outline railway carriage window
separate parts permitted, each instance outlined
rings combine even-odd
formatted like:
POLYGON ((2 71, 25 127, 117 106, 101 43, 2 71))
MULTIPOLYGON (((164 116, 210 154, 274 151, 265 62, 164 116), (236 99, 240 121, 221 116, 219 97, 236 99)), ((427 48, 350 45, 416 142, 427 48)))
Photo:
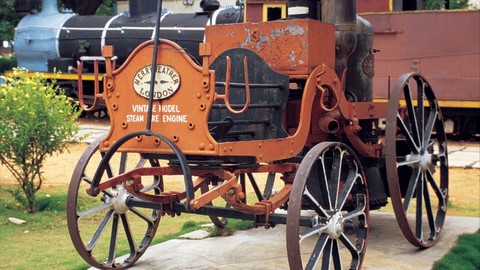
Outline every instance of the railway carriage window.
POLYGON ((267 21, 276 20, 281 18, 281 8, 268 8, 267 13, 267 21))
POLYGON ((286 17, 286 6, 284 5, 264 5, 263 10, 263 21, 271 21, 281 19, 286 17))
POLYGON ((393 10, 396 11, 404 11, 417 10, 421 10, 425 9, 425 0, 393 0, 393 10))

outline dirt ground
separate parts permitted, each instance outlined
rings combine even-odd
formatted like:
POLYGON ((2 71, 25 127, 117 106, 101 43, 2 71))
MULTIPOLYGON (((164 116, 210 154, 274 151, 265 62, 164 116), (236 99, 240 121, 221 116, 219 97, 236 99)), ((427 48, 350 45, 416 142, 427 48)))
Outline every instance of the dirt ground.
MULTIPOLYGON (((480 216, 480 211, 479 207, 480 199, 480 169, 450 168, 450 203, 461 208, 468 208, 474 211, 470 211, 469 216, 480 216)), ((42 189, 54 189, 58 186, 65 186, 69 183, 75 166, 81 155, 89 145, 85 143, 75 143, 68 146, 68 151, 60 154, 55 154, 47 159, 43 169, 45 180, 42 189)), ((7 169, 2 165, 0 165, 0 185, 8 185, 15 184, 15 180, 7 169)), ((453 208, 448 214, 457 215, 453 208)))

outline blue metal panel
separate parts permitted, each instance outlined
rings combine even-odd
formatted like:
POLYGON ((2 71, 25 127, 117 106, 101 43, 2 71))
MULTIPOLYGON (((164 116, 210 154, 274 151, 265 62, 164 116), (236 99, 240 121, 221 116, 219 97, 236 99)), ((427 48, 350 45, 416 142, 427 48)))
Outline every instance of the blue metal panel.
POLYGON ((70 13, 59 13, 56 8, 56 0, 54 8, 47 4, 40 13, 33 15, 28 15, 21 20, 16 29, 14 38, 15 50, 18 66, 26 68, 30 71, 48 71, 48 60, 58 57, 58 34, 61 28, 68 19, 76 14, 70 13))

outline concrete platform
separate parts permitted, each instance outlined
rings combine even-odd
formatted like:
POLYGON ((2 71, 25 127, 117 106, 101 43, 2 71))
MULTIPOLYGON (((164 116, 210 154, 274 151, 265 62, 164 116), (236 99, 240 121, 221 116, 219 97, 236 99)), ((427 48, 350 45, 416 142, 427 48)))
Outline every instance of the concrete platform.
MULTIPOLYGON (((226 269, 233 270, 275 270, 288 269, 285 241, 285 226, 280 225, 274 228, 267 230, 260 228, 236 232, 233 236, 209 238, 198 240, 175 239, 150 247, 139 261, 131 269, 161 269, 166 270, 173 269, 222 270, 226 269)), ((446 223, 441 234, 439 242, 432 248, 421 250, 409 244, 400 231, 393 214, 373 211, 370 218, 370 228, 367 251, 363 269, 431 269, 434 262, 444 256, 454 244, 460 234, 476 232, 480 227, 480 218, 452 217, 447 217, 446 223)))
POLYGON ((452 142, 448 142, 447 149, 448 151, 449 165, 455 167, 476 168, 480 168, 480 143, 472 143, 474 142, 466 143, 452 142))

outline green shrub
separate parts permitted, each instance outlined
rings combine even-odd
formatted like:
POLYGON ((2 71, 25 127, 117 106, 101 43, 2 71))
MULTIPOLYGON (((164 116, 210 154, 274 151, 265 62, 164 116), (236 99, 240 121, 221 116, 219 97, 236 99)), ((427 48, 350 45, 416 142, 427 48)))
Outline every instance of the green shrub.
POLYGON ((17 62, 15 57, 0 57, 0 73, 4 73, 7 70, 11 70, 15 67, 17 66, 17 62))
POLYGON ((52 211, 65 212, 66 210, 67 198, 66 194, 62 194, 60 195, 56 194, 52 195, 48 194, 40 194, 40 196, 37 196, 35 202, 35 209, 38 211, 52 211))
POLYGON ((63 91, 52 82, 48 82, 39 76, 29 77, 26 69, 14 69, 14 76, 5 78, 5 83, 0 85, 0 163, 4 164, 17 181, 19 192, 12 193, 17 201, 26 207, 30 213, 35 212, 35 194, 41 187, 43 179, 41 170, 46 158, 54 153, 60 153, 66 150, 67 144, 79 130, 75 122, 80 112, 70 98, 63 95, 63 91))

